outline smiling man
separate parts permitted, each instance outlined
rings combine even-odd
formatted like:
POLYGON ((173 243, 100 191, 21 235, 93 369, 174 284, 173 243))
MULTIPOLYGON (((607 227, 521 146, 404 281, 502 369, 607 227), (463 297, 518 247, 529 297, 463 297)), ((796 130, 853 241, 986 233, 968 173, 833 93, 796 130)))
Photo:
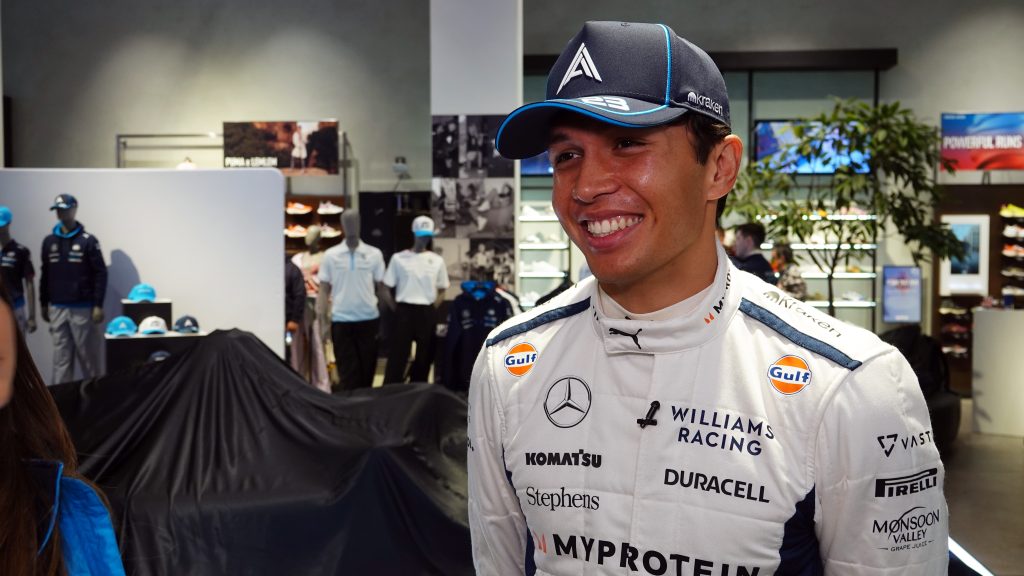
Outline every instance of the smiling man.
POLYGON ((735 184, 744 147, 730 131, 729 104, 723 77, 707 54, 662 25, 590 21, 569 43, 548 77, 547 100, 512 111, 499 129, 496 147, 507 158, 526 158, 547 150, 554 170, 552 202, 563 228, 583 253, 594 275, 546 304, 503 324, 490 335, 476 362, 469 398, 469 514, 478 574, 700 574, 709 575, 946 573, 947 510, 942 493, 943 468, 932 440, 928 412, 914 374, 899 353, 870 334, 811 309, 731 265, 715 235, 715 206, 735 184))

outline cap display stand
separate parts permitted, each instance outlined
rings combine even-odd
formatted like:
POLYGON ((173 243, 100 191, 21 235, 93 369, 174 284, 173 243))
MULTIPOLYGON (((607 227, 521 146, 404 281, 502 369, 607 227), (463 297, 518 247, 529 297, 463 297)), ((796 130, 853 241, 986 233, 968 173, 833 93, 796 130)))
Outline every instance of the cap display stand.
POLYGON ((147 363, 153 353, 163 351, 169 353, 172 357, 184 353, 197 343, 205 333, 183 334, 173 331, 172 301, 168 299, 158 299, 154 302, 134 302, 122 299, 122 315, 129 317, 139 326, 146 317, 157 316, 164 320, 169 331, 165 334, 135 334, 127 336, 116 336, 106 335, 105 342, 108 374, 137 367, 147 363))

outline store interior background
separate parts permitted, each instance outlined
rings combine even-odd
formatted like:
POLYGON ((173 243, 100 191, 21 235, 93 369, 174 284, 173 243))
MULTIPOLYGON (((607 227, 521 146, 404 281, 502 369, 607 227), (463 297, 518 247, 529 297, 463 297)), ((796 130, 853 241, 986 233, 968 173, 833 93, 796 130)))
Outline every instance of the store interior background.
MULTIPOLYGON (((390 0, 386 2, 309 0, 287 6, 265 0, 177 1, 78 3, 66 1, 1 2, 5 156, 8 168, 114 168, 116 135, 219 132, 223 121, 337 118, 350 143, 353 166, 346 177, 292 178, 287 183, 289 193, 330 194, 402 190, 430 190, 432 114, 504 114, 542 88, 536 78, 524 78, 522 55, 557 54, 585 19, 659 21, 711 52, 897 48, 898 65, 880 74, 879 95, 882 102, 898 101, 936 127, 943 112, 1020 111, 1024 69, 1016 60, 1024 51, 1024 5, 1015 0, 970 3, 959 0, 766 3, 747 0, 696 1, 522 0, 390 0), (396 156, 406 157, 411 177, 398 183, 391 164, 396 156)), ((827 110, 832 92, 871 99, 873 78, 870 73, 779 72, 755 76, 755 114, 761 118, 788 118, 811 115, 827 110)), ((245 265, 269 259, 279 266, 280 256, 255 246, 221 253, 223 237, 259 220, 250 205, 217 206, 216 217, 229 225, 192 230, 209 249, 204 257, 233 258, 245 265)), ((198 148, 194 151, 135 152, 132 167, 171 168, 187 154, 203 168, 219 168, 220 152, 198 148)), ((879 264, 911 264, 910 253, 899 237, 888 234, 880 240, 879 264)), ((747 101, 732 98, 735 126, 749 147, 747 101)), ((163 219, 157 203, 146 209, 126 209, 119 219, 163 219)), ((980 171, 939 177, 943 184, 978 184, 980 171)), ((925 311, 934 309, 931 266, 923 266, 925 311)), ((992 172, 991 184, 1021 184, 1024 172, 992 172)), ((103 240, 115 235, 100 229, 84 201, 80 219, 103 240)), ((745 74, 727 75, 730 90, 746 88, 745 74)), ((932 315, 924 314, 924 332, 932 332, 932 315)), ((887 330, 878 308, 878 333, 887 330)), ((22 235, 17 212, 14 237, 22 235)), ((194 211, 209 209, 197 198, 194 211)))

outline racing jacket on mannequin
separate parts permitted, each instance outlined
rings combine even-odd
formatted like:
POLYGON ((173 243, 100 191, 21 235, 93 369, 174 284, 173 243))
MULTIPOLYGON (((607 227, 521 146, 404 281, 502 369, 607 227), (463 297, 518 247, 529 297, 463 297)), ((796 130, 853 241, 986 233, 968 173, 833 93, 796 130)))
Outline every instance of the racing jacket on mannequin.
POLYGON ((946 574, 948 523, 943 491, 944 470, 931 436, 929 415, 914 373, 899 352, 868 332, 818 312, 731 265, 720 247, 716 278, 692 315, 661 321, 611 319, 600 309, 596 281, 587 279, 548 304, 497 327, 477 357, 469 399, 469 512, 476 568, 480 575, 652 574, 656 575, 879 574, 946 574))

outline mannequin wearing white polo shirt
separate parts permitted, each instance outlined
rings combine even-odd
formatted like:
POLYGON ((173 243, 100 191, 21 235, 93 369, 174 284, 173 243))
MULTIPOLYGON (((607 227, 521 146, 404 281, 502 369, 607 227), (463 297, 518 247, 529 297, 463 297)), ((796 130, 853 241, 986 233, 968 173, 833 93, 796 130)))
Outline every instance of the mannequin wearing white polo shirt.
POLYGON ((433 221, 424 215, 414 219, 413 228, 416 239, 412 250, 404 250, 393 255, 384 277, 384 284, 395 289, 397 305, 395 312, 384 383, 417 382, 427 382, 433 352, 435 328, 437 323, 435 308, 440 298, 439 292, 450 286, 443 258, 427 249, 434 230, 433 221), (407 369, 412 341, 416 343, 416 353, 407 375, 407 369))
POLYGON ((320 286, 317 307, 322 326, 329 326, 342 389, 371 387, 377 364, 379 324, 378 299, 393 307, 389 291, 382 285, 385 269, 383 254, 380 250, 361 241, 359 213, 347 209, 341 216, 341 225, 345 235, 345 242, 327 250, 319 271, 320 286), (330 321, 326 318, 330 301, 330 321))

